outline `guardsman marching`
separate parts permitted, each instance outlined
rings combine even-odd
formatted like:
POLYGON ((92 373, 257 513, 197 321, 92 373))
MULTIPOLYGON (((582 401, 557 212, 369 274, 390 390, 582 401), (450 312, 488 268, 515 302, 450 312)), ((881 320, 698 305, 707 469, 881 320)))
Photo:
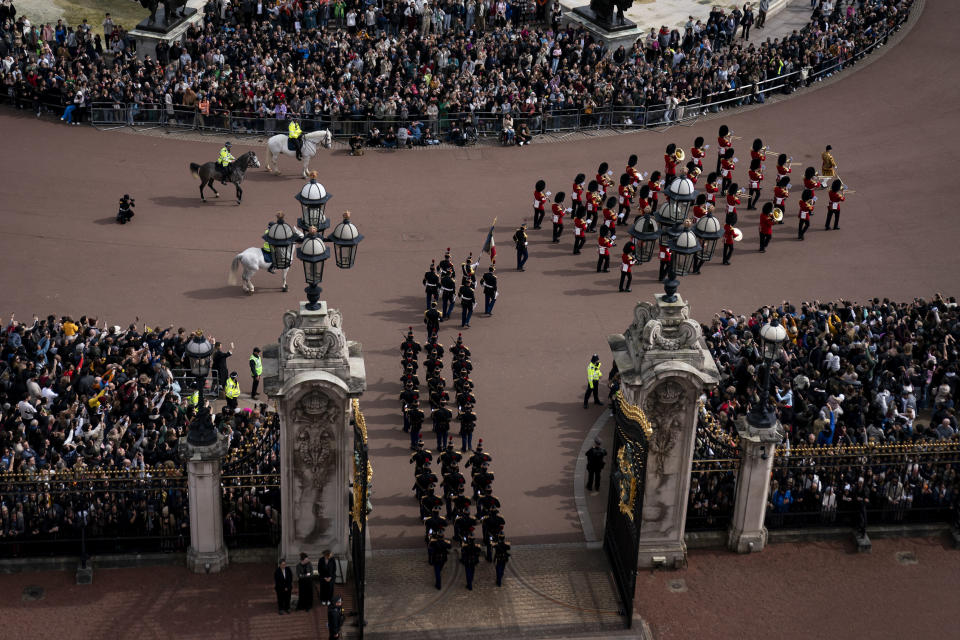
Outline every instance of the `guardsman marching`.
POLYGON ((594 354, 587 368, 587 386, 583 401, 584 409, 588 409, 588 400, 592 394, 595 405, 603 406, 603 403, 599 400, 598 391, 599 383, 602 378, 601 363, 598 354, 594 354))
POLYGON ((672 258, 672 253, 666 241, 666 237, 662 235, 658 252, 659 260, 659 273, 658 280, 663 281, 668 274, 672 258))
POLYGON ((453 374, 457 377, 461 377, 465 370, 468 374, 472 372, 473 366, 466 353, 461 352, 461 353, 454 355, 454 359, 451 365, 453 374))
MULTIPOLYGON (((430 540, 435 535, 443 535, 448 524, 447 519, 440 515, 439 506, 427 512, 423 519, 426 540, 430 540)), ((434 499, 429 502, 434 503, 438 501, 442 505, 442 501, 435 495, 433 485, 429 490, 429 494, 425 495, 424 499, 431 497, 434 499)))
POLYGON ((757 138, 753 141, 751 151, 751 160, 755 160, 759 159, 762 162, 766 160, 766 149, 763 144, 762 139, 757 138))
POLYGON ((756 205, 761 196, 761 183, 763 179, 762 164, 760 158, 753 158, 750 167, 748 174, 749 186, 747 210, 756 210, 756 205))
POLYGON ((225 391, 226 405, 231 412, 231 413, 236 410, 238 403, 238 397, 240 394, 240 389, 238 381, 238 372, 232 371, 225 384, 225 391))
POLYGON ((443 271, 440 280, 441 308, 441 315, 443 320, 449 320, 455 305, 454 301, 456 290, 456 282, 453 276, 448 271, 443 271))
POLYGON ((453 417, 452 413, 442 400, 438 407, 432 411, 431 416, 434 430, 437 440, 437 450, 443 450, 447 445, 450 428, 450 422, 453 417))
POLYGON ((694 205, 692 208, 692 213, 695 220, 698 220, 707 214, 711 206, 707 204, 707 203, 705 194, 702 193, 697 195, 694 205))
POLYGON ((837 165, 831 153, 832 149, 832 145, 827 145, 824 152, 822 154, 822 166, 821 175, 828 177, 834 177, 837 165))
POLYGON ((449 350, 452 356, 455 358, 459 357, 462 354, 469 358, 471 354, 470 349, 463 344, 462 338, 462 334, 458 333, 457 341, 449 350))
POLYGON ((732 149, 732 135, 727 125, 720 125, 718 132, 718 152, 716 172, 720 174, 721 162, 728 149, 732 149))
POLYGON ((629 216, 631 212, 633 193, 634 188, 631 183, 631 177, 625 173, 620 176, 620 185, 618 188, 618 204, 617 221, 622 223, 629 216))
POLYGON ((125 224, 131 220, 134 215, 135 200, 128 195, 130 194, 125 194, 119 201, 118 211, 116 219, 119 224, 125 224))
POLYGON ((462 493, 465 484, 465 480, 463 476, 459 471, 455 469, 444 475, 442 483, 444 498, 446 505, 447 514, 448 518, 452 516, 453 512, 453 501, 456 496, 462 493))
POLYGON ((621 274, 619 286, 619 292, 631 292, 632 276, 632 266, 637 263, 637 262, 632 252, 628 252, 625 246, 621 261, 621 274))
POLYGON ((773 226, 776 223, 773 215, 774 204, 771 202, 767 202, 763 206, 759 224, 759 233, 760 239, 759 252, 764 253, 772 238, 773 226))
POLYGON ((462 458, 462 454, 455 449, 452 440, 448 440, 446 447, 441 453, 439 457, 442 467, 441 466, 442 472, 445 475, 457 468, 462 458))
MULTIPOLYGON (((472 381, 469 377, 469 372, 465 370, 461 370, 461 376, 455 379, 454 384, 454 388, 458 394, 465 392, 472 392, 474 385, 472 381)), ((465 410, 461 405, 461 411, 465 410)))
POLYGON ((702 170, 698 167, 694 161, 689 161, 686 165, 686 177, 695 185, 697 184, 699 177, 702 172, 702 170))
POLYGON ((585 175, 582 172, 575 177, 571 194, 572 202, 572 207, 575 214, 579 212, 582 215, 585 206, 584 197, 584 188, 583 183, 585 180, 585 175))
POLYGON ((533 205, 533 228, 538 230, 545 214, 545 209, 549 193, 544 193, 546 186, 545 180, 540 180, 536 181, 533 205))
POLYGON ((654 212, 658 211, 659 205, 658 193, 662 190, 663 186, 661 179, 661 175, 659 171, 654 171, 651 175, 647 185, 649 189, 650 199, 651 205, 654 212))
POLYGON ((585 206, 586 218, 585 218, 589 231, 593 232, 596 227, 598 215, 600 209, 601 199, 599 192, 599 183, 596 181, 591 181, 588 185, 588 191, 586 195, 586 201, 585 206))
POLYGON ((410 364, 405 364, 404 371, 400 379, 401 384, 405 385, 409 382, 413 385, 414 389, 419 389, 420 383, 419 379, 414 371, 414 365, 410 364))
POLYGON ((481 531, 486 549, 486 560, 490 563, 493 559, 493 548, 496 541, 501 534, 505 525, 505 520, 499 513, 498 508, 492 508, 481 520, 481 531))
POLYGON ((226 141, 219 152, 218 158, 216 163, 216 167, 218 171, 220 180, 222 184, 226 184, 227 175, 227 171, 231 163, 235 161, 235 160, 230 151, 232 146, 231 142, 226 141))
POLYGON ((636 166, 638 160, 637 155, 633 154, 629 156, 625 172, 629 177, 631 186, 635 189, 638 188, 642 180, 642 175, 637 171, 636 166))
POLYGON ((609 233, 611 242, 616 241, 616 223, 617 219, 616 215, 613 211, 613 207, 616 203, 616 197, 610 196, 607 200, 604 208, 601 213, 603 220, 603 224, 607 229, 609 233))
POLYGON ((720 191, 720 187, 718 174, 714 172, 710 172, 707 177, 706 183, 704 187, 707 203, 716 207, 716 196, 720 191))
POLYGON ((666 146, 664 157, 665 169, 665 186, 669 187, 669 185, 677 178, 677 165, 678 163, 676 155, 677 148, 675 143, 671 143, 666 146))
POLYGON ((706 149, 710 145, 704 145, 704 138, 701 136, 697 136, 690 150, 690 155, 693 161, 702 172, 703 168, 703 160, 706 155, 706 149))
POLYGON ((734 150, 731 148, 727 149, 721 162, 721 168, 720 172, 722 180, 722 188, 726 190, 732 182, 736 164, 736 159, 734 156, 734 150))
POLYGON ((498 498, 493 495, 492 488, 488 487, 477 500, 477 513, 478 517, 482 517, 494 509, 500 509, 501 504, 498 498))
POLYGON ((484 311, 487 316, 491 315, 498 296, 498 286, 497 277, 495 274, 495 267, 492 263, 488 268, 488 271, 483 276, 481 280, 485 301, 484 311))
POLYGON ((517 271, 525 271, 524 266, 528 258, 528 243, 526 231, 526 223, 523 223, 515 232, 513 236, 517 257, 517 271))
POLYGON ((803 181, 804 189, 813 191, 814 192, 822 186, 819 180, 814 167, 807 167, 804 173, 804 177, 803 181))
POLYGON ((473 410, 473 403, 467 402, 463 406, 461 411, 457 418, 460 422, 461 451, 472 450, 472 438, 476 425, 477 417, 473 410))
POLYGON ((400 346, 401 355, 405 355, 408 350, 412 350, 413 352, 414 358, 416 358, 421 350, 420 344, 415 341, 412 326, 408 327, 408 332, 404 341, 400 346))
MULTIPOLYGON (((418 501, 429 492, 433 491, 437 481, 437 477, 428 466, 424 466, 420 472, 415 477, 415 483, 413 487, 418 501)), ((417 449, 414 445, 413 449, 417 449)))
POLYGON ((829 193, 828 213, 826 219, 826 224, 825 229, 829 231, 831 219, 834 222, 833 229, 838 230, 840 211, 840 203, 846 200, 843 191, 843 185, 841 179, 835 179, 832 183, 829 193))
POLYGON ((580 211, 576 211, 574 214, 574 218, 573 222, 574 226, 574 237, 573 254, 576 255, 580 254, 582 248, 585 243, 585 237, 587 230, 587 226, 580 211))
POLYGON ((484 463, 479 472, 473 475, 471 484, 473 489, 473 494, 475 498, 479 498, 483 493, 489 489, 492 489, 492 484, 494 480, 494 476, 493 472, 489 470, 489 465, 484 463))
POLYGON ((430 356, 443 359, 444 351, 443 345, 438 342, 438 337, 436 331, 430 335, 424 346, 424 351, 430 356))
POLYGON ((430 269, 424 275, 422 282, 425 288, 426 296, 426 309, 430 309, 432 302, 436 302, 439 298, 439 293, 440 279, 436 271, 435 261, 431 261, 430 269))
POLYGON ((559 243, 559 239, 563 229, 563 217, 566 212, 563 206, 565 195, 562 191, 556 194, 552 208, 552 222, 553 226, 552 239, 552 243, 559 243))
MULTIPOLYGON (((790 181, 789 176, 785 175, 779 177, 778 183, 774 190, 774 207, 780 209, 782 212, 786 210, 786 201, 789 196, 789 191, 790 181)), ((783 224, 782 218, 779 224, 783 224)))
POLYGON ((466 580, 466 589, 471 591, 476 567, 479 563, 482 551, 480 547, 475 541, 472 536, 468 536, 462 545, 460 562, 464 565, 466 580))
POLYGON ((612 247, 612 243, 608 237, 608 231, 607 227, 601 227, 598 240, 598 259, 596 271, 599 272, 609 272, 610 254, 610 248, 612 247))
MULTIPOLYGON (((415 465, 415 477, 422 473, 425 469, 429 469, 429 466, 432 460, 432 453, 424 448, 424 444, 422 440, 419 440, 417 444, 417 449, 411 454, 409 463, 415 465)), ((429 514, 432 510, 428 510, 429 514)))
POLYGON ((638 195, 637 205, 638 217, 654 211, 650 199, 650 189, 648 185, 644 185, 639 188, 638 195))
POLYGON ((473 310, 476 303, 474 289, 469 278, 464 278, 458 292, 462 309, 461 328, 470 328, 469 322, 472 316, 473 310))
POLYGON ((607 162, 602 162, 599 166, 596 176, 596 180, 599 186, 599 191, 601 198, 605 197, 608 191, 613 185, 613 181, 611 177, 612 173, 609 169, 607 162))
POLYGON ((730 265, 730 259, 734 251, 734 246, 736 235, 736 230, 732 223, 728 223, 724 225, 723 245, 723 265, 730 265))
POLYGON ((416 443, 420 438, 420 434, 425 415, 423 411, 420 407, 419 399, 414 399, 406 410, 410 427, 411 445, 412 451, 417 449, 416 443))
POLYGON ((435 486, 431 485, 428 489, 428 491, 420 500, 420 508, 421 516, 425 521, 428 532, 431 528, 435 527, 440 523, 427 524, 426 521, 436 515, 443 521, 443 526, 447 525, 445 519, 439 516, 439 509, 443 503, 442 499, 435 494, 435 486))
POLYGON ((438 272, 441 277, 445 274, 449 275, 451 278, 455 278, 456 272, 453 264, 451 260, 450 248, 447 248, 445 252, 444 257, 437 266, 438 272))
POLYGON ((435 588, 439 591, 442 587, 441 582, 443 566, 447 561, 451 545, 450 541, 440 535, 433 537, 430 544, 432 548, 430 555, 432 560, 435 578, 435 588))
POLYGON ((461 513, 468 513, 471 505, 471 500, 461 492, 454 496, 452 501, 454 513, 459 515, 461 513))
POLYGON ((476 275, 475 268, 478 263, 473 260, 472 251, 461 265, 462 281, 465 279, 469 279, 471 288, 476 286, 476 275))
POLYGON ((492 461, 492 456, 483 449, 483 440, 479 438, 477 448, 465 462, 465 467, 471 467, 471 476, 476 475, 482 469, 483 465, 492 461))
POLYGON ((404 381, 404 387, 399 397, 403 419, 403 432, 410 432, 410 427, 409 416, 407 411, 415 402, 419 402, 419 393, 415 387, 412 380, 408 380, 404 381))
POLYGON ((494 547, 494 557, 496 573, 496 585, 501 588, 505 569, 510 557, 511 544, 505 538, 502 532, 498 537, 497 541, 494 547))
POLYGON ((440 311, 438 310, 436 301, 432 301, 430 304, 430 308, 424 313, 424 321, 428 335, 436 334, 439 330, 439 326, 441 319, 440 311))
POLYGON ((813 212, 815 199, 814 192, 810 189, 804 189, 801 196, 798 215, 799 222, 798 229, 798 239, 803 241, 805 232, 809 227, 813 212))
POLYGON ((726 193, 726 214, 725 223, 732 225, 736 225, 738 217, 737 207, 741 202, 739 195, 739 185, 735 182, 728 185, 726 193))
POLYGON ((787 154, 781 153, 778 157, 776 170, 777 168, 778 181, 792 172, 787 154))

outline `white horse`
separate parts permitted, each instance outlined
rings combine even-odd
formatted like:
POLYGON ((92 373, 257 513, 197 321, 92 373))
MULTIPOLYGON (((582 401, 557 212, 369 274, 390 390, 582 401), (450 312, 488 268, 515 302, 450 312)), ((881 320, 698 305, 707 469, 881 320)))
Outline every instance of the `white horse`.
MULTIPOLYGON (((248 293, 253 293, 255 289, 252 280, 253 275, 260 269, 268 269, 271 265, 265 261, 260 247, 250 247, 235 255, 233 259, 228 276, 228 285, 232 286, 241 285, 243 290, 248 293)), ((288 289, 286 278, 289 268, 279 270, 282 278, 282 291, 287 293, 288 289)), ((303 236, 298 230, 294 229, 300 240, 303 236)))
MULTIPOLYGON (((332 134, 328 129, 305 133, 303 142, 302 155, 303 168, 302 177, 307 178, 309 174, 309 160, 317 154, 318 144, 326 148, 330 148, 332 141, 332 134)), ((265 169, 279 175, 278 157, 280 153, 295 157, 296 152, 288 150, 288 136, 284 134, 278 134, 269 138, 267 147, 268 151, 268 159, 265 169)))

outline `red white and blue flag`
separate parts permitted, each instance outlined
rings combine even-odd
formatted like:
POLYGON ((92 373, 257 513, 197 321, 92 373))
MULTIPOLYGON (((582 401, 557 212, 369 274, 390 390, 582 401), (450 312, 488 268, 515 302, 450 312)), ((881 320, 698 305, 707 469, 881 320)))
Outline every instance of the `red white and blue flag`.
POLYGON ((495 248, 494 232, 496 221, 496 217, 487 235, 481 253, 488 253, 490 256, 491 263, 495 263, 496 247, 495 248))

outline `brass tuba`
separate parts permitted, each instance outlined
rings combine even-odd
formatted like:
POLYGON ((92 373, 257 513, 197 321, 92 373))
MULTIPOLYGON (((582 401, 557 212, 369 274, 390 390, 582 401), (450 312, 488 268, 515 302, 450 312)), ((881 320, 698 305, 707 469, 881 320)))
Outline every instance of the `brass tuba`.
POLYGON ((677 148, 675 152, 674 153, 675 160, 679 163, 684 161, 685 159, 685 153, 682 148, 677 148))
POLYGON ((772 214, 773 220, 779 224, 783 219, 783 212, 779 207, 774 207, 772 214))

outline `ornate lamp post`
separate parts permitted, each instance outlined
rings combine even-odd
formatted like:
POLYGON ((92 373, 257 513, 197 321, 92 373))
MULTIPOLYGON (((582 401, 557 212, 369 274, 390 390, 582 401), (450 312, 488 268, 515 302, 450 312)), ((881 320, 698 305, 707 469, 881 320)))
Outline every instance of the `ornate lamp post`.
POLYGON ((305 289, 309 303, 305 308, 312 311, 321 309, 319 302, 324 265, 325 261, 329 258, 330 252, 317 232, 317 228, 310 228, 306 237, 301 247, 297 249, 297 257, 302 261, 305 279, 308 285, 305 289))
POLYGON ((263 236, 264 241, 270 244, 273 264, 276 269, 286 269, 290 267, 292 262, 293 246, 296 240, 296 234, 292 227, 284 221, 283 212, 277 213, 277 221, 268 230, 263 236))
POLYGON ((343 269, 350 269, 354 263, 359 243, 363 240, 363 236, 359 232, 357 228, 350 220, 350 211, 344 212, 343 221, 336 226, 333 231, 326 239, 328 242, 332 242, 335 246, 335 255, 337 267, 343 269))
POLYGON ((661 233, 659 224, 654 216, 650 213, 646 213, 635 221, 634 226, 630 226, 629 233, 636 241, 636 246, 635 257, 639 263, 649 262, 658 244, 661 233))
POLYGON ((699 219, 694 227, 693 232, 701 244, 701 248, 695 257, 694 273, 699 273, 700 266, 705 262, 710 261, 714 252, 717 242, 723 235, 723 228, 718 219, 713 216, 711 212, 699 219))
POLYGON ((191 372, 195 379, 198 395, 197 411, 190 425, 187 439, 188 443, 197 446, 205 446, 215 443, 217 439, 210 417, 209 410, 205 407, 203 394, 206 377, 210 368, 213 345, 203 335, 203 331, 197 330, 185 346, 185 354, 189 361, 191 372))
POLYGON ((667 294, 663 301, 672 302, 677 302, 676 290, 680 284, 676 277, 686 275, 694 270, 694 258, 701 248, 699 241, 691 229, 690 221, 685 221, 678 235, 671 241, 670 246, 672 257, 668 277, 664 282, 664 289, 667 294))
POLYGON ((301 203, 302 216, 296 223, 305 233, 312 227, 322 232, 328 228, 330 223, 325 214, 326 203, 333 197, 325 189, 323 185, 319 183, 312 177, 295 197, 301 203))
POLYGON ((689 210, 696 198, 694 183, 688 178, 684 177, 673 180, 665 192, 667 201, 656 214, 656 218, 672 243, 681 231, 681 225, 687 217, 689 210))
POLYGON ((787 339, 787 333, 785 329, 780 323, 778 318, 774 318, 771 322, 761 328, 760 333, 763 350, 763 378, 760 384, 759 393, 759 402, 752 407, 746 418, 749 425, 754 429, 771 429, 778 423, 774 408, 770 405, 769 398, 770 370, 782 343, 787 339))

